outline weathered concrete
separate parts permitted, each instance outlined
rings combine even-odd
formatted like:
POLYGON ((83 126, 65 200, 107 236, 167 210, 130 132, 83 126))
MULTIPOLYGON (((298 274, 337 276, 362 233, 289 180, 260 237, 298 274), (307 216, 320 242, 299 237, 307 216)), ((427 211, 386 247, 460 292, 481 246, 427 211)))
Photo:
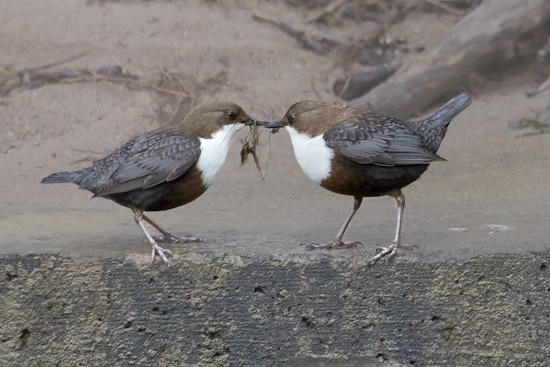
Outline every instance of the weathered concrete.
POLYGON ((476 257, 467 261, 419 262, 404 256, 369 268, 364 264, 370 254, 365 251, 353 254, 296 254, 244 257, 237 254, 206 255, 190 252, 176 256, 175 265, 170 268, 159 262, 150 267, 138 264, 131 259, 89 258, 66 258, 55 255, 0 255, 0 312, 2 323, 0 331, 0 366, 177 366, 358 366, 383 365, 546 366, 550 360, 550 281, 549 277, 550 253, 499 254, 476 257))

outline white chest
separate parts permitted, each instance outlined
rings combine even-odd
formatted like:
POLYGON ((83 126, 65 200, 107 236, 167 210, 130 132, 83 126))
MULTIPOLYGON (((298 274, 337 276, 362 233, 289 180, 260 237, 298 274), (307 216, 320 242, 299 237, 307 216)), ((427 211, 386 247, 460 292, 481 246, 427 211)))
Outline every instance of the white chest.
POLYGON ((220 130, 213 134, 211 138, 199 138, 201 145, 200 144, 201 153, 197 163, 197 168, 202 171, 201 177, 204 185, 208 187, 213 183, 226 160, 230 143, 234 135, 246 125, 242 124, 238 124, 236 125, 226 125, 220 130))
POLYGON ((295 128, 289 126, 285 127, 290 136, 296 158, 300 166, 306 175, 313 181, 319 184, 330 175, 331 167, 331 161, 334 156, 334 152, 329 148, 326 145, 322 135, 319 135, 315 137, 309 137, 308 135, 299 133, 295 128))

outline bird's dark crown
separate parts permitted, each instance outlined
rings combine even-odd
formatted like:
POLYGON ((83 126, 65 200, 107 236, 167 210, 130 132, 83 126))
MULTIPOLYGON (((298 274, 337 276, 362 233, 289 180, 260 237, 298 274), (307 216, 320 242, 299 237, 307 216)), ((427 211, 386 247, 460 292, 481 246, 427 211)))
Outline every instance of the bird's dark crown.
POLYGON ((341 122, 357 114, 356 110, 344 107, 340 105, 321 101, 304 100, 293 104, 288 110, 285 115, 280 121, 285 126, 290 126, 302 133, 308 134, 313 137, 322 134, 329 129, 335 126, 341 122))
POLYGON ((210 138, 212 134, 227 125, 234 125, 240 123, 244 124, 253 120, 241 107, 234 103, 230 102, 211 102, 196 107, 187 114, 183 120, 173 127, 182 131, 186 135, 206 138, 210 138))

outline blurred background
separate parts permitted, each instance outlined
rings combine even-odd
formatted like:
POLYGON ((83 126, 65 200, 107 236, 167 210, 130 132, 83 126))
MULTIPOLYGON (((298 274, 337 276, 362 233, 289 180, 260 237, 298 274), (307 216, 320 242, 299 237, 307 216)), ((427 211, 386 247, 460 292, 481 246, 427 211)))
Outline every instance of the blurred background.
MULTIPOLYGON (((50 252, 118 255, 129 251, 148 253, 149 246, 128 210, 101 199, 90 201, 90 194, 71 185, 39 185, 41 178, 57 171, 74 170, 90 165, 136 135, 181 119, 192 107, 211 100, 232 100, 260 118, 280 118, 291 104, 303 99, 316 99, 373 109, 406 119, 420 118, 462 90, 472 95, 473 104, 453 121, 438 153, 450 162, 435 162, 422 178, 404 190, 407 199, 403 227, 404 242, 417 245, 422 259, 463 258, 482 253, 548 249, 549 242, 550 122, 550 3, 545 0, 406 0, 166 1, 51 0, 46 2, 5 0, 0 2, 0 250, 4 253, 50 252)), ((234 141, 224 169, 213 186, 200 198, 189 205, 151 216, 171 232, 200 234, 207 242, 190 247, 202 249, 252 238, 246 251, 260 251, 253 245, 269 239, 288 243, 286 251, 304 251, 299 242, 331 241, 352 207, 353 199, 325 191, 309 180, 297 166, 287 133, 261 134, 259 151, 264 179, 251 161, 241 165, 239 152, 247 131, 242 131, 234 141)), ((346 234, 346 239, 363 241, 368 252, 392 239, 397 212, 393 198, 366 199, 346 234)))

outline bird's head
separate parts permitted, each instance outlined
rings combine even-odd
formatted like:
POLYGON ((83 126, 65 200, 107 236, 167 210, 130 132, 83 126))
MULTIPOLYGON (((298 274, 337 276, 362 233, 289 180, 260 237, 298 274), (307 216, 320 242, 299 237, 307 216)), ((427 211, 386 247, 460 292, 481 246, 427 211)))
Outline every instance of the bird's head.
POLYGON ((189 112, 183 120, 181 124, 187 134, 198 137, 209 138, 216 132, 226 129, 230 129, 235 132, 247 125, 260 124, 266 123, 264 121, 253 118, 246 113, 241 107, 234 103, 230 102, 212 102, 198 106, 189 112))
POLYGON ((319 101, 306 100, 295 103, 291 106, 281 120, 266 122, 263 127, 271 128, 292 127, 300 133, 308 135, 311 137, 319 135, 346 119, 355 114, 354 110, 335 104, 319 101))

